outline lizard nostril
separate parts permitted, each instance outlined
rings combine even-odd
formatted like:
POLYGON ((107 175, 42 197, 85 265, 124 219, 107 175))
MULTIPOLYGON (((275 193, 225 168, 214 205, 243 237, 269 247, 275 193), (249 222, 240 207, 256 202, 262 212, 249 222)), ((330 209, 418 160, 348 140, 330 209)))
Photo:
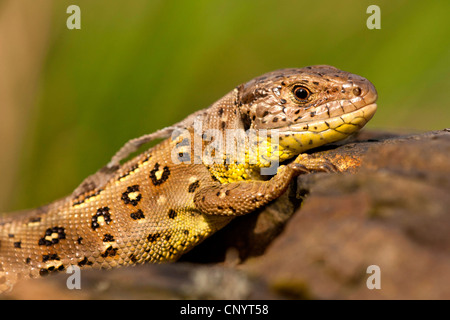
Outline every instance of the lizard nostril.
POLYGON ((355 87, 353 90, 353 94, 356 96, 360 96, 361 94, 361 88, 359 87, 355 87))

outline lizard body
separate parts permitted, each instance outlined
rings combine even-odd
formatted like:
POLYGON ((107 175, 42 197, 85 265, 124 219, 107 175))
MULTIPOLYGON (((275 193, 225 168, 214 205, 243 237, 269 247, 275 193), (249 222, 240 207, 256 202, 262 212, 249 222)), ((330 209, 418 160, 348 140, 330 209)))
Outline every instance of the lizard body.
POLYGON ((141 138, 131 140, 115 155, 107 166, 86 180, 70 196, 43 207, 0 218, 0 292, 7 290, 19 279, 40 276, 66 269, 70 266, 105 268, 148 262, 167 262, 175 260, 237 216, 249 213, 275 199, 285 191, 293 178, 302 172, 327 169, 328 163, 307 157, 303 152, 327 143, 343 139, 362 128, 375 113, 377 94, 372 84, 362 77, 327 66, 313 66, 300 69, 283 69, 263 75, 237 87, 208 108, 199 111, 177 124, 141 138), (236 153, 243 161, 230 160, 227 154, 219 153, 224 148, 212 147, 227 130, 238 130, 257 134, 251 143, 237 147, 236 153), (120 161, 142 144, 156 138, 168 138, 159 144, 121 165, 120 161), (273 161, 283 161, 297 156, 293 162, 278 167, 274 176, 269 179, 261 174, 261 170, 269 167, 273 161), (258 134, 267 129, 276 129, 277 140, 271 135, 266 138, 258 134), (217 161, 208 164, 204 157, 208 153, 217 161))

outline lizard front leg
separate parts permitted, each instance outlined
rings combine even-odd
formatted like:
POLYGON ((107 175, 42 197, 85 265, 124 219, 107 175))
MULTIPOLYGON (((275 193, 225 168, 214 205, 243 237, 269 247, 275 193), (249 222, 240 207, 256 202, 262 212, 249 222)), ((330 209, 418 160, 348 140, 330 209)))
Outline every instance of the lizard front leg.
POLYGON ((333 164, 327 160, 316 158, 312 158, 305 154, 301 154, 292 163, 279 167, 277 174, 269 180, 265 181, 241 181, 230 183, 220 184, 199 189, 194 198, 194 203, 197 209, 203 213, 214 215, 225 215, 236 216, 246 214, 266 204, 282 195, 287 189, 293 178, 303 173, 314 171, 336 172, 337 170, 333 164))

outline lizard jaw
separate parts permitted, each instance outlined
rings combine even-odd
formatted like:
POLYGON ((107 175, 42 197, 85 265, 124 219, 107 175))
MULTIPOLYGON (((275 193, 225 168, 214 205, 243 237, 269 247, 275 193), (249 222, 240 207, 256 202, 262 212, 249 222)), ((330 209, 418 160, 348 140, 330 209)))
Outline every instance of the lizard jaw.
POLYGON ((334 142, 345 139, 352 134, 358 131, 372 118, 376 111, 377 107, 377 103, 372 103, 353 111, 334 117, 301 123, 292 124, 284 129, 279 129, 279 139, 280 147, 285 155, 281 161, 310 149, 318 147, 328 143, 334 142))

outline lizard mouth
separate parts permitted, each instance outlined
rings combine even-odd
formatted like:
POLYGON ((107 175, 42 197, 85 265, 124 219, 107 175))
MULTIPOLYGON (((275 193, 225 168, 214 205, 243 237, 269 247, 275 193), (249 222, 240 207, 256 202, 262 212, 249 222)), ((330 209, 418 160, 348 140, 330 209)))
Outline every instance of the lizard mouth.
POLYGON ((348 113, 344 113, 338 116, 331 117, 326 119, 321 119, 313 121, 301 122, 292 124, 284 128, 279 129, 280 134, 283 135, 295 134, 301 132, 321 133, 329 130, 333 130, 344 133, 352 133, 362 128, 373 116, 377 108, 377 103, 372 103, 348 113))
POLYGON ((377 107, 377 103, 370 103, 351 112, 344 113, 337 116, 324 119, 320 119, 313 121, 295 123, 283 128, 278 129, 280 147, 288 153, 298 154, 307 150, 321 146, 325 144, 335 142, 346 138, 352 134, 358 131, 372 118, 376 111, 377 107))

